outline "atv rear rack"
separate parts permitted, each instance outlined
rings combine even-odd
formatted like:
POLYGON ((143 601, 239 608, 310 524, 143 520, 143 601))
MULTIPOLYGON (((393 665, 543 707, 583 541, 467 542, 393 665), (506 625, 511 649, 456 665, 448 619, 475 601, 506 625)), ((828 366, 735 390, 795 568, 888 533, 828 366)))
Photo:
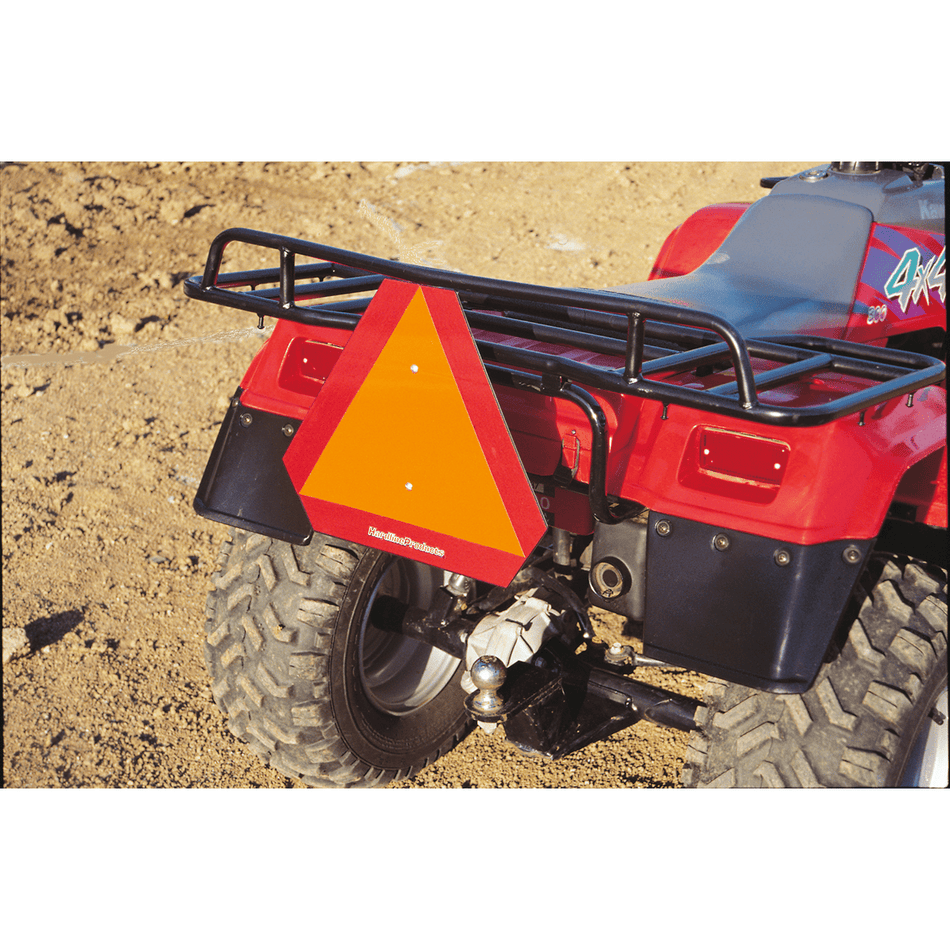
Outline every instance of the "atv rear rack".
MULTIPOLYGON (((185 280, 187 296, 253 313, 263 322, 265 316, 315 326, 354 329, 371 297, 352 297, 376 290, 386 277, 456 291, 470 327, 523 339, 578 348, 594 353, 623 357, 623 367, 596 366, 565 356, 542 353, 507 343, 475 339, 492 381, 570 399, 587 412, 596 436, 598 405, 582 386, 662 402, 665 407, 680 405, 775 426, 799 427, 823 425, 943 380, 946 366, 934 357, 815 336, 787 336, 765 339, 744 339, 723 316, 614 292, 550 287, 474 276, 378 258, 294 238, 236 227, 219 233, 211 245, 203 275, 185 280), (819 405, 791 406, 762 403, 760 393, 812 375, 833 373, 871 382, 865 389, 836 396, 819 405), (219 274, 225 248, 233 241, 279 251, 279 267, 219 274), (731 367, 736 379, 700 391, 650 376, 711 372, 718 367, 731 367), (752 358, 783 364, 754 374, 752 358), (332 303, 303 304, 337 297, 332 303), (297 256, 314 260, 298 265, 297 256)), ((602 443, 592 454, 606 458, 606 437, 601 425, 602 443)))

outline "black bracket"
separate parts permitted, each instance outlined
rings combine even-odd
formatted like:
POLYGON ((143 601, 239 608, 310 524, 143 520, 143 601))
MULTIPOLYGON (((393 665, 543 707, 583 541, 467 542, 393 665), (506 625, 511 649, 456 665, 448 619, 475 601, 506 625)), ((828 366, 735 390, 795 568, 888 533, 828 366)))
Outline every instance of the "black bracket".
POLYGON ((467 712, 476 721, 504 725, 506 739, 522 751, 556 760, 647 718, 658 724, 685 730, 695 728, 694 718, 698 702, 629 678, 603 664, 594 654, 589 661, 574 655, 556 641, 549 641, 540 653, 542 666, 522 662, 512 663, 500 692, 502 705, 487 713, 479 710, 475 694, 465 700, 467 712))

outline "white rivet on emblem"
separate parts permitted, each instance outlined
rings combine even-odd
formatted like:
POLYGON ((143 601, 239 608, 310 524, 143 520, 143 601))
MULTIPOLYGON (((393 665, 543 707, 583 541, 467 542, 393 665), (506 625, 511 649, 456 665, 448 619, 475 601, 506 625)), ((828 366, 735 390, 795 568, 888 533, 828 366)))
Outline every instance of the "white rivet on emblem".
POLYGON ((405 485, 405 488, 410 491, 414 488, 411 482, 407 482, 405 485))
POLYGON ((417 373, 419 369, 418 365, 414 364, 410 365, 410 369, 413 374, 417 373))

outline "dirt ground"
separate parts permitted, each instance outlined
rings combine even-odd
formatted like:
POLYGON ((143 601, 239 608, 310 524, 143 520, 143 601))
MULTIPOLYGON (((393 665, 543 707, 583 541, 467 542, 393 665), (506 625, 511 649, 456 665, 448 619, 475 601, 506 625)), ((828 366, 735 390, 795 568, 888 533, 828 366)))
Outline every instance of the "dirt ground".
MULTIPOLYGON (((213 700, 201 656, 205 594, 226 527, 198 518, 191 503, 229 398, 262 340, 254 318, 185 299, 180 282, 202 269, 210 241, 223 228, 239 226, 279 232, 376 255, 437 263, 474 274, 548 284, 602 288, 644 279, 668 231, 706 203, 761 198, 760 176, 792 173, 814 163, 599 164, 469 163, 423 164, 9 164, 0 169, 2 240, 2 381, 3 779, 6 787, 193 788, 303 787, 266 767, 230 734, 213 700)), ((641 724, 553 764, 527 758, 479 730, 404 787, 560 788, 677 787, 686 743, 686 734, 641 724)), ((701 696, 703 676, 656 672, 653 682, 701 696)), ((616 638, 617 626, 604 614, 595 620, 606 638, 616 638)))

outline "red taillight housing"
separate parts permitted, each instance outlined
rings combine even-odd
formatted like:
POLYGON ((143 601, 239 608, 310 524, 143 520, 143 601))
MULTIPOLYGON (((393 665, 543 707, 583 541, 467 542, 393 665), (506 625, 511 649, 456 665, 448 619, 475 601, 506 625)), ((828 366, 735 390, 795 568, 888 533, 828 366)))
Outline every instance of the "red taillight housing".
POLYGON ((766 503, 775 498, 783 479, 789 462, 790 446, 783 441, 712 427, 701 426, 693 429, 680 470, 680 482, 688 487, 746 501, 766 503))
POLYGON ((322 387, 342 351, 342 347, 298 336, 288 346, 281 368, 278 381, 279 387, 304 395, 315 397, 322 387))
POLYGON ((790 449, 788 445, 779 441, 711 428, 701 429, 699 468, 715 477, 767 485, 779 485, 784 474, 790 449))

